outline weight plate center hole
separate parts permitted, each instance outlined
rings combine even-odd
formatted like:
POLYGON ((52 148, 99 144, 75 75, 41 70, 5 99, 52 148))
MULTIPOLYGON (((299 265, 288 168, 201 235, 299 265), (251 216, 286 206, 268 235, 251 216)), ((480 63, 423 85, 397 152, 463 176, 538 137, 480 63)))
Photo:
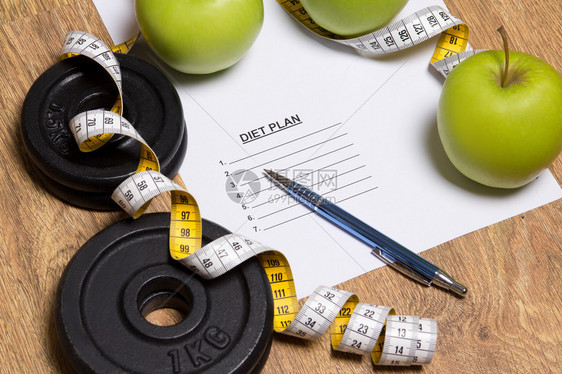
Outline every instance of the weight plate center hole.
POLYGON ((164 327, 177 325, 186 319, 192 307, 192 302, 186 287, 179 280, 171 278, 157 278, 149 281, 143 286, 139 292, 137 302, 137 306, 140 314, 151 324, 164 327))

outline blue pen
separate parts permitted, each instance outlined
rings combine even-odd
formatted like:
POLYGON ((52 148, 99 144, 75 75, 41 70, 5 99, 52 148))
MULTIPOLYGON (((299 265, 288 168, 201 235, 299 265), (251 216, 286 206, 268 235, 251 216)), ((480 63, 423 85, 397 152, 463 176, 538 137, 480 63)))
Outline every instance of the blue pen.
POLYGON ((464 297, 467 292, 467 288, 457 282, 446 273, 431 263, 355 217, 308 188, 270 170, 265 170, 266 174, 282 188, 299 201, 329 221, 373 248, 371 253, 385 263, 406 275, 428 286, 433 284, 449 290, 458 295, 464 297))

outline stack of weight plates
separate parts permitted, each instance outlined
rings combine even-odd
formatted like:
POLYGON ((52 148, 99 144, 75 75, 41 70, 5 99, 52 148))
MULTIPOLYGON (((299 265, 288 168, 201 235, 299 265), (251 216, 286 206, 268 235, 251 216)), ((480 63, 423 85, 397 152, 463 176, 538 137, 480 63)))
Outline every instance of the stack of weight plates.
MULTIPOLYGON (((96 151, 85 153, 80 151, 68 126, 71 118, 83 111, 102 108, 111 109, 118 96, 117 88, 110 76, 100 65, 83 56, 77 56, 59 62, 42 74, 32 86, 26 97, 22 110, 22 140, 32 168, 49 192, 67 202, 85 208, 101 210, 120 209, 111 199, 112 191, 129 176, 135 173, 140 155, 140 145, 136 140, 116 135, 106 144, 96 151)), ((156 154, 160 162, 161 172, 171 179, 176 175, 185 155, 187 143, 187 135, 181 102, 172 84, 158 69, 136 57, 116 53, 121 68, 123 89, 124 116, 134 127, 156 154)))

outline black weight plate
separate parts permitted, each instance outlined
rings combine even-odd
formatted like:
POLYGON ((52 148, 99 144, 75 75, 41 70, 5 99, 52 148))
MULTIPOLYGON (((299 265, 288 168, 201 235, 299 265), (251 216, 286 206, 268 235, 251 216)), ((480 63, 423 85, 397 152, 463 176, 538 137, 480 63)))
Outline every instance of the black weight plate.
MULTIPOLYGON (((56 307, 56 329, 64 352, 76 371, 102 373, 131 372, 140 373, 256 373, 260 371, 269 353, 273 332, 273 301, 265 273, 255 258, 218 278, 208 281, 197 276, 169 256, 168 245, 169 213, 146 214, 137 220, 127 219, 114 224, 97 234, 81 247, 69 264, 60 281, 56 307), (156 326, 147 321, 141 314, 165 299, 174 300, 166 305, 185 310, 187 316, 174 326, 156 326)), ((228 233, 225 229, 209 221, 203 220, 204 243, 228 233)))
MULTIPOLYGON (((82 191, 74 189, 59 183, 45 175, 45 174, 32 163, 29 165, 35 174, 42 183, 43 187, 53 195, 66 202, 79 207, 95 210, 121 210, 118 204, 111 198, 111 194, 107 192, 102 192, 82 191)), ((183 159, 185 156, 186 147, 187 141, 187 132, 184 132, 183 141, 178 151, 179 153, 175 156, 183 159)), ((173 173, 177 173, 177 169, 173 173)))
MULTIPOLYGON (((110 142, 94 152, 80 152, 68 127, 69 120, 77 114, 86 110, 100 108, 110 109, 117 97, 117 90, 110 76, 96 63, 82 55, 59 62, 47 70, 37 79, 28 92, 22 108, 22 138, 31 160, 43 173, 58 183, 80 191, 106 192, 110 194, 124 179, 135 172, 140 157, 140 145, 137 141, 121 136, 116 136, 110 142)), ((115 54, 121 66, 123 86, 124 114, 154 151, 159 159, 162 173, 170 177, 174 177, 184 159, 178 155, 185 153, 183 138, 186 131, 181 102, 173 86, 161 72, 150 64, 134 56, 115 54)))

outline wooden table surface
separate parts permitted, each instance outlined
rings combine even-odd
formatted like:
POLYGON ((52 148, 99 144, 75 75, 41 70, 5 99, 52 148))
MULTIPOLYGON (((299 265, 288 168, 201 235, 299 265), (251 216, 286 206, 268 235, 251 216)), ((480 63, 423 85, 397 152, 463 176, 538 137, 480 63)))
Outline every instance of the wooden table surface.
MULTIPOLYGON (((389 268, 382 268, 337 286, 357 293, 362 301, 395 307, 398 312, 437 319, 439 326, 439 337, 434 361, 426 367, 396 368, 373 367, 367 358, 332 352, 327 334, 314 343, 276 335, 264 373, 338 373, 386 371, 437 373, 523 373, 562 372, 561 261, 561 215, 562 201, 558 201, 466 235, 424 252, 424 257, 457 275, 471 290, 464 300, 433 288, 427 288, 402 277, 389 268), (387 289, 381 293, 375 284, 384 284, 387 289)), ((62 38, 71 29, 83 30, 96 35, 110 45, 111 40, 91 0, 3 0, 0 4, 0 42, 2 54, 0 66, 0 148, 5 169, 0 186, 0 373, 72 372, 63 359, 55 334, 53 310, 56 287, 64 268, 77 249, 94 234, 125 216, 122 212, 95 212, 79 209, 63 203, 45 192, 23 158, 19 128, 22 103, 31 84, 45 70, 56 62, 62 38)), ((500 48, 501 42, 496 30, 502 23, 509 33, 512 48, 539 56, 561 71, 561 8, 558 0, 528 1, 446 0, 449 10, 471 26, 470 41, 474 48, 500 48)), ((158 197, 149 211, 167 211, 169 203, 164 197, 158 197)), ((558 182, 562 182, 562 155, 551 168, 558 182)))

